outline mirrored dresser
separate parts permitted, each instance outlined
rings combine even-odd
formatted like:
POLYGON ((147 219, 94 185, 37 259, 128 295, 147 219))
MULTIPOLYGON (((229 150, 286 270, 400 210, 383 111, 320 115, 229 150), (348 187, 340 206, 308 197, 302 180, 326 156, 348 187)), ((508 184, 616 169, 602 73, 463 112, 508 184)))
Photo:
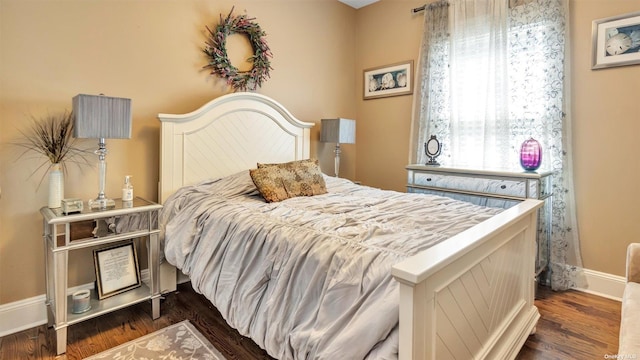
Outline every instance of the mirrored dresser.
POLYGON ((538 225, 536 271, 536 278, 540 281, 539 276, 545 271, 549 271, 547 261, 550 250, 552 210, 552 171, 533 171, 490 169, 478 169, 436 166, 414 164, 406 166, 407 174, 407 192, 416 193, 426 193, 450 197, 484 206, 503 208, 508 208, 525 199, 538 199, 544 201, 544 206, 540 209, 538 225))

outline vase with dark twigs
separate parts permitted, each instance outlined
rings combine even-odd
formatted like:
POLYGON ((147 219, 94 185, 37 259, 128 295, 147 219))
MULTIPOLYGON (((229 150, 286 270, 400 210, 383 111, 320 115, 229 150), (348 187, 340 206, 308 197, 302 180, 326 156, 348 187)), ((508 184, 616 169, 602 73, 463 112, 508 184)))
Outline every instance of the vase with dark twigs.
POLYGON ((23 137, 14 144, 24 149, 19 158, 32 154, 46 159, 34 170, 31 176, 43 169, 46 169, 38 185, 38 189, 48 173, 49 182, 48 207, 59 208, 64 197, 64 174, 67 170, 67 163, 74 163, 79 166, 90 164, 85 157, 90 151, 80 148, 77 144, 77 139, 73 137, 74 118, 71 112, 65 111, 59 114, 48 115, 40 119, 32 118, 31 126, 25 131, 19 130, 23 137))

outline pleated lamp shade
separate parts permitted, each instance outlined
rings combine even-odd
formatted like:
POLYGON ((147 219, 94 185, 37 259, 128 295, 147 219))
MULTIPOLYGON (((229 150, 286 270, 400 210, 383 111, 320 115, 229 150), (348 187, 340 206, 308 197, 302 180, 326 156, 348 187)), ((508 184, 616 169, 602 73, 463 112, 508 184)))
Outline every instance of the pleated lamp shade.
POLYGON ((125 98, 112 97, 101 95, 92 95, 80 94, 73 97, 73 112, 75 117, 74 130, 74 136, 77 138, 87 138, 124 139, 131 138, 131 125, 132 121, 131 104, 131 99, 125 98))
POLYGON ((355 144, 355 120, 340 118, 334 119, 321 119, 321 137, 320 141, 323 142, 343 144, 355 144))

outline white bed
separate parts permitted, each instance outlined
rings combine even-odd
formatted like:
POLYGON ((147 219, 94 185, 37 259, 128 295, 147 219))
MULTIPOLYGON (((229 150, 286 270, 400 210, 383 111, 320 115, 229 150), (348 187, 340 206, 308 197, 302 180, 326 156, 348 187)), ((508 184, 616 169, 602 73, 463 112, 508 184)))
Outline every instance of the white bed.
MULTIPOLYGON (((457 235, 394 265, 391 272, 399 284, 399 359, 513 359, 535 327, 539 314, 534 304, 535 236, 537 210, 542 203, 535 200, 527 200, 457 235)), ((181 115, 158 115, 162 123, 159 198, 162 203, 172 194, 187 185, 192 185, 206 179, 222 178, 255 167, 257 163, 277 163, 309 158, 311 124, 299 121, 281 105, 268 97, 252 93, 236 93, 217 98, 192 113, 181 115)), ((162 284, 163 289, 172 288, 171 284, 162 284)))

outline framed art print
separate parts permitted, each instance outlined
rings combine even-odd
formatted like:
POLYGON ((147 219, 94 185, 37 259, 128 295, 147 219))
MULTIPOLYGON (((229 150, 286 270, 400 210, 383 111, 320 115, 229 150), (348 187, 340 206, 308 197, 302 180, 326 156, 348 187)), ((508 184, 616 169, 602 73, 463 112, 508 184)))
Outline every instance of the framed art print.
POLYGON ((98 299, 103 299, 139 287, 141 284, 140 274, 136 250, 133 241, 127 243, 94 251, 94 259, 96 276, 98 299))
POLYGON ((412 94, 413 82, 413 60, 364 70, 363 75, 364 93, 363 97, 365 100, 384 97, 404 95, 412 94))
POLYGON ((628 14, 595 20, 592 25, 592 52, 592 69, 597 69, 629 65, 640 64, 640 11, 628 14))

